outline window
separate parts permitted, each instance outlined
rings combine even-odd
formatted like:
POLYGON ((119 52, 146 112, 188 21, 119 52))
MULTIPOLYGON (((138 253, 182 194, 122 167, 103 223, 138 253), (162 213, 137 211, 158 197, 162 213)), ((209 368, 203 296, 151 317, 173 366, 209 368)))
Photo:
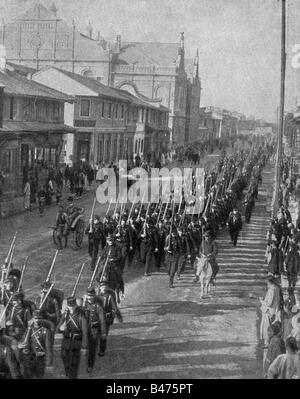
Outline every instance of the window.
POLYGON ((144 151, 144 141, 142 138, 141 143, 140 150, 142 154, 144 151))
POLYGON ((55 102, 54 103, 54 113, 53 117, 54 121, 59 121, 59 107, 60 107, 59 103, 55 102))
POLYGON ((10 120, 14 120, 16 117, 16 107, 15 100, 12 96, 10 99, 10 113, 9 118, 10 120))
POLYGON ((109 103, 108 116, 110 119, 112 115, 112 105, 113 104, 109 103))
POLYGON ((102 102, 102 107, 101 116, 104 117, 105 117, 105 104, 106 103, 102 102))
POLYGON ((118 104, 116 104, 115 107, 115 117, 117 120, 118 116, 118 104))
POLYGON ((121 108, 121 119, 124 119, 124 105, 122 105, 121 108))
POLYGON ((90 116, 90 100, 82 99, 80 103, 80 116, 86 117, 90 116))

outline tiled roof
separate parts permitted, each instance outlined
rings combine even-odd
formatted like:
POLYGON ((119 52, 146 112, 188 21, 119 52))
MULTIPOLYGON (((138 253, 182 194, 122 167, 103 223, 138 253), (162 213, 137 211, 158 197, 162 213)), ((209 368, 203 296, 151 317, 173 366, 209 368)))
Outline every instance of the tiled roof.
POLYGON ((13 63, 14 62, 7 61, 6 64, 10 67, 11 67, 17 72, 25 76, 30 73, 35 73, 37 70, 33 68, 25 66, 25 65, 13 63))
POLYGON ((179 45, 176 43, 161 43, 131 42, 124 42, 121 48, 121 51, 118 58, 119 59, 118 63, 133 64, 138 63, 136 64, 150 65, 171 66, 175 65, 176 61, 178 57, 178 49, 179 45))
POLYGON ((124 101, 128 101, 127 97, 123 96, 120 90, 101 84, 100 82, 95 79, 89 78, 72 72, 66 71, 62 69, 54 67, 50 67, 59 71, 74 80, 90 89, 90 90, 94 91, 102 96, 120 100, 124 101))
POLYGON ((125 90, 120 90, 120 93, 121 91, 123 95, 127 96, 131 103, 138 106, 142 106, 154 109, 154 110, 158 110, 170 112, 170 110, 160 104, 159 107, 155 106, 150 103, 146 101, 144 101, 130 93, 125 90))
POLYGON ((3 84, 5 86, 4 93, 12 95, 26 96, 35 97, 39 97, 56 100, 65 101, 72 101, 75 99, 60 92, 43 85, 32 80, 29 80, 25 77, 14 71, 7 70, 4 72, 0 72, 0 84, 3 84))

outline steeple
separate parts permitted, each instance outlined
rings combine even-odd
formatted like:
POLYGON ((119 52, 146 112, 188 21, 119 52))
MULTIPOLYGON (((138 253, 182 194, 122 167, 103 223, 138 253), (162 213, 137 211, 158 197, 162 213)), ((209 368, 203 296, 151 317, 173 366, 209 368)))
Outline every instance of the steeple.
POLYGON ((180 54, 184 54, 184 32, 181 32, 180 35, 180 46, 178 52, 180 54))
POLYGON ((196 55, 194 61, 193 78, 198 79, 199 79, 199 50, 197 47, 196 55))
POLYGON ((57 12, 58 10, 54 2, 53 2, 51 7, 50 10, 53 14, 54 17, 57 18, 57 12))
POLYGON ((88 36, 91 38, 92 38, 93 28, 90 21, 89 20, 89 25, 87 27, 88 36))

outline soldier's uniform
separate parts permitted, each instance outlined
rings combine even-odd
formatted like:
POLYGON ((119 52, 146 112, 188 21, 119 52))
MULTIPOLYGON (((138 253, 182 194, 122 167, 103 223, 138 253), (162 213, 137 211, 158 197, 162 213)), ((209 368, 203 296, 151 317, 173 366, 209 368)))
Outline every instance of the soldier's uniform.
POLYGON ((98 296, 101 302, 104 311, 106 327, 106 332, 105 336, 100 341, 100 347, 99 356, 104 356, 106 350, 107 344, 107 339, 109 330, 113 323, 116 315, 120 323, 123 321, 122 316, 117 304, 115 294, 108 286, 106 281, 100 281, 100 292, 98 296))
POLYGON ((122 256, 119 248, 116 244, 111 233, 107 237, 107 244, 102 252, 99 271, 97 278, 98 281, 100 281, 101 277, 107 281, 108 285, 111 289, 119 291, 124 294, 124 282, 121 267, 121 262, 122 256), (104 269, 106 263, 106 267, 104 271, 104 269))
POLYGON ((178 232, 180 239, 181 243, 180 254, 178 262, 178 266, 177 277, 179 280, 184 269, 186 262, 186 261, 191 259, 191 251, 188 237, 187 230, 186 226, 183 226, 180 231, 178 227, 178 232))
POLYGON ((26 329, 27 329, 29 320, 31 319, 32 315, 29 308, 24 305, 23 300, 23 294, 19 293, 14 293, 12 297, 12 306, 7 313, 6 324, 6 333, 9 337, 13 338, 17 341, 21 340, 26 329))
POLYGON ((228 225, 230 236, 234 247, 235 246, 236 246, 239 233, 242 228, 242 219, 240 214, 239 211, 238 211, 234 209, 229 215, 227 223, 228 223, 228 225))
POLYGON ((145 265, 145 269, 144 275, 148 277, 153 260, 154 253, 158 252, 158 242, 156 230, 151 219, 148 220, 148 225, 145 223, 143 230, 142 230, 140 235, 141 239, 141 260, 145 265))
POLYGON ((85 232, 88 236, 88 251, 89 255, 91 258, 91 269, 94 270, 99 251, 99 249, 102 250, 105 244, 105 236, 103 231, 103 227, 100 222, 100 216, 96 215, 92 224, 92 226, 89 224, 85 232))
POLYGON ((95 362, 96 352, 98 347, 102 341, 106 339, 106 323, 104 311, 101 301, 96 296, 95 289, 90 287, 87 291, 87 296, 84 302, 84 309, 85 313, 88 323, 88 336, 89 340, 88 347, 88 367, 87 371, 90 372, 93 370, 95 362))
POLYGON ((121 222, 122 223, 118 226, 116 236, 115 234, 116 240, 116 244, 119 248, 121 256, 121 268, 122 272, 123 272, 125 268, 126 262, 128 262, 128 258, 129 252, 133 250, 133 243, 131 234, 131 230, 128 225, 124 224, 126 223, 126 217, 122 217, 121 222))
POLYGON ((155 254, 155 255, 156 266, 159 270, 164 262, 164 253, 165 255, 164 247, 166 236, 166 231, 164 227, 163 226, 162 222, 159 222, 158 225, 157 232, 158 246, 158 250, 155 254))
POLYGON ((52 333, 48 321, 42 319, 41 311, 37 310, 33 314, 33 319, 23 337, 23 342, 19 345, 20 351, 20 363, 21 365, 23 378, 28 379, 37 378, 35 379, 40 379, 44 377, 46 367, 51 367, 53 363, 53 344, 52 333))
POLYGON ((81 350, 87 351, 88 343, 88 323, 83 310, 76 305, 76 298, 71 297, 67 299, 67 308, 65 313, 64 313, 58 326, 58 331, 63 332, 63 337, 61 347, 61 355, 63 362, 66 376, 70 379, 77 379, 80 362, 80 358, 81 350))
POLYGON ((177 227, 172 227, 171 235, 170 233, 166 238, 165 245, 166 257, 166 261, 169 277, 170 275, 169 286, 170 288, 174 288, 174 277, 178 269, 179 258, 182 252, 182 244, 176 228, 177 227))
MULTIPOLYGON (((61 305, 57 299, 54 295, 54 290, 52 287, 52 290, 47 297, 45 301, 41 310, 41 318, 47 320, 53 323, 54 329, 55 329, 59 322, 61 317, 61 305)), ((41 297, 41 301, 42 303, 44 297, 47 293, 51 286, 51 282, 44 282, 41 286, 42 290, 41 297)))
POLYGON ((11 340, 4 334, 5 330, 0 328, 0 379, 20 379, 21 377, 20 367, 15 354, 11 347, 11 340))

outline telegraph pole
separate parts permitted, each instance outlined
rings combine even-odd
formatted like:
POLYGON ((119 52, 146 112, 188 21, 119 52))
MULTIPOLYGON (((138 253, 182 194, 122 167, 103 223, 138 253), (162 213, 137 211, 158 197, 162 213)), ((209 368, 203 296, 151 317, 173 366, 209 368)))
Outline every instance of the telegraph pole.
POLYGON ((278 138, 277 144, 276 165, 276 171, 275 190, 273 200, 273 216, 275 216, 278 209, 278 203, 279 189, 281 181, 281 171, 282 151, 282 147, 284 127, 284 107, 285 85, 286 61, 286 0, 281 0, 282 9, 281 38, 281 73, 280 96, 280 105, 279 109, 280 115, 279 115, 278 138))

